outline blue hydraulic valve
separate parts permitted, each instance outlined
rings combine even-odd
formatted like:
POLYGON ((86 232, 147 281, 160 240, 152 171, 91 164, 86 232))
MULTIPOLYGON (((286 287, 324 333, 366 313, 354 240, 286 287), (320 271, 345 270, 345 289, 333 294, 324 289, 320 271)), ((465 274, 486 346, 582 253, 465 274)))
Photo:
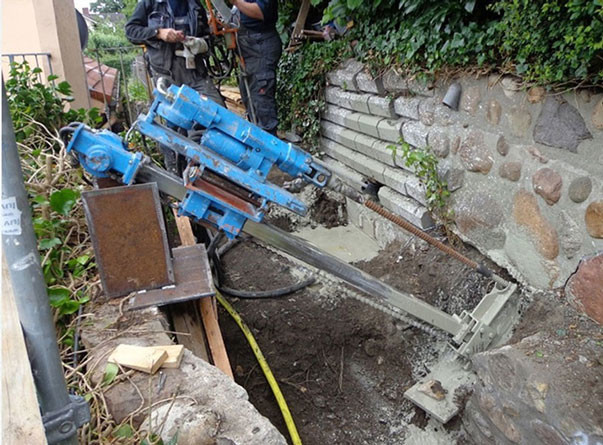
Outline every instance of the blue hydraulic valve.
MULTIPOLYGON (((156 98, 147 114, 139 115, 136 126, 142 134, 186 157, 189 165, 183 174, 183 180, 188 192, 179 206, 179 214, 207 222, 222 230, 231 238, 236 237, 248 218, 258 222, 262 220, 268 203, 273 202, 302 215, 308 211, 306 205, 291 193, 267 181, 266 177, 274 165, 294 177, 301 178, 323 188, 329 180, 330 172, 315 162, 309 154, 294 145, 284 142, 185 86, 179 87, 172 86, 167 90, 155 91, 156 98), (182 134, 200 125, 205 128, 201 142, 197 143, 182 134)), ((76 152, 79 159, 86 170, 97 177, 107 176, 109 172, 117 173, 125 184, 131 184, 144 160, 142 154, 128 151, 122 139, 108 131, 95 132, 80 124, 74 132, 67 150, 76 152)))

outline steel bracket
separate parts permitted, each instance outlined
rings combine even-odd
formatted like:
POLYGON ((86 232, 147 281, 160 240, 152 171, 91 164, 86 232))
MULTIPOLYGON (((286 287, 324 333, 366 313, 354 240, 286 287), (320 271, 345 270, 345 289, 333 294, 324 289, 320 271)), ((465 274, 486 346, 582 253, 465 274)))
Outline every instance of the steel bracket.
POLYGON ((84 397, 77 395, 69 395, 70 403, 59 410, 52 411, 44 414, 42 418, 48 443, 51 445, 67 439, 75 434, 77 429, 90 421, 90 409, 88 404, 84 397))

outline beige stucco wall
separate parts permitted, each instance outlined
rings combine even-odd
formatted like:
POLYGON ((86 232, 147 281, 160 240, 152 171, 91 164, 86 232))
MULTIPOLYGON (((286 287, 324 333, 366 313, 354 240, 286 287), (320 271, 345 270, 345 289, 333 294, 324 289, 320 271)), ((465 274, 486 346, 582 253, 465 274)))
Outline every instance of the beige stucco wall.
MULTIPOLYGON (((72 86, 74 99, 73 106, 77 108, 90 106, 88 92, 80 47, 73 0, 2 0, 2 54, 18 53, 45 52, 50 53, 53 71, 62 80, 67 80, 72 86)), ((40 63, 47 74, 48 69, 40 58, 40 63)), ((3 60, 3 70, 6 74, 5 60, 3 60)), ((33 58, 29 58, 30 64, 34 64, 33 58)))

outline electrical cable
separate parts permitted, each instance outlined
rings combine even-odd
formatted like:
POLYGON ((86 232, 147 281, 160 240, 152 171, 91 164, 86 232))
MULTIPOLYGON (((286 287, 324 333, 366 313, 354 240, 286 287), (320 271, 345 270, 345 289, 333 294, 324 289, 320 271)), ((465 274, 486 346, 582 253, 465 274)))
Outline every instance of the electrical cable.
POLYGON ((216 299, 230 315, 242 331, 250 346, 263 372, 276 399, 289 433, 291 440, 294 445, 301 445, 302 442, 286 401, 281 391, 277 381, 272 372, 261 350, 249 328, 238 313, 222 295, 217 290, 216 295, 216 299))

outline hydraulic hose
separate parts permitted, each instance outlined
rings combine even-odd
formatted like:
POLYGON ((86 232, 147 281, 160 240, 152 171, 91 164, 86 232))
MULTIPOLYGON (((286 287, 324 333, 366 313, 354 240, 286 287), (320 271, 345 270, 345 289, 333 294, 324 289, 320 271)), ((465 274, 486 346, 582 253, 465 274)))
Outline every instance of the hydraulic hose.
POLYGON ((217 247, 224 234, 220 231, 211 241, 207 249, 208 257, 210 258, 215 269, 214 280, 214 284, 217 289, 226 294, 243 299, 265 299, 282 297, 307 287, 315 282, 315 277, 311 276, 303 281, 287 286, 280 288, 261 291, 249 291, 230 288, 222 285, 221 280, 223 273, 220 257, 241 240, 238 239, 232 240, 217 249, 217 247))
POLYGON ((316 278, 312 276, 307 279, 293 285, 277 289, 264 291, 247 291, 229 288, 221 285, 215 285, 219 290, 225 293, 240 298, 249 299, 275 298, 287 295, 302 289, 314 283, 316 278))
POLYGON ((216 299, 232 317, 243 333, 249 344, 270 386, 279 406, 293 444, 296 445, 301 445, 302 442, 285 399, 276 380, 259 346, 250 330, 241 317, 225 298, 216 290, 216 299))

